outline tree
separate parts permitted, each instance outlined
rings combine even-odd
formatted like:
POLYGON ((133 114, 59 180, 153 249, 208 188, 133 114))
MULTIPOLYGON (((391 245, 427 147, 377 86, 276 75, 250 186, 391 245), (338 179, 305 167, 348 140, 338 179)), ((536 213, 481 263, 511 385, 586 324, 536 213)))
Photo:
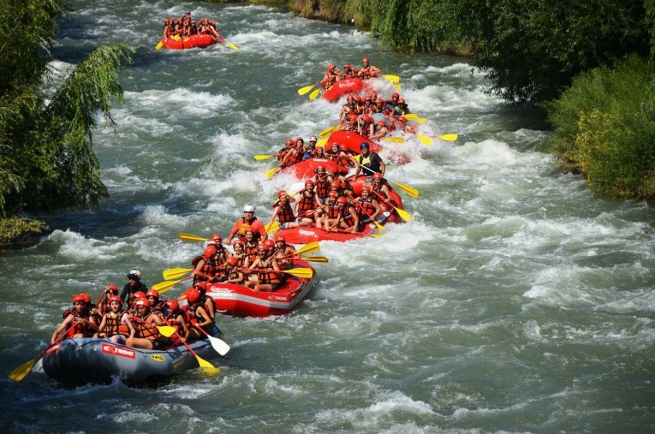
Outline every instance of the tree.
POLYGON ((121 66, 130 62, 134 50, 127 45, 103 46, 98 48, 73 69, 47 104, 42 89, 42 80, 47 74, 47 54, 57 30, 56 24, 62 15, 59 0, 30 0, 26 2, 0 2, 1 16, 16 18, 0 21, 0 214, 6 216, 22 211, 49 211, 59 208, 95 204, 108 192, 101 180, 99 164, 92 148, 92 131, 96 126, 96 111, 102 111, 106 122, 113 124, 110 113, 111 101, 122 101, 123 92, 119 79, 121 66))

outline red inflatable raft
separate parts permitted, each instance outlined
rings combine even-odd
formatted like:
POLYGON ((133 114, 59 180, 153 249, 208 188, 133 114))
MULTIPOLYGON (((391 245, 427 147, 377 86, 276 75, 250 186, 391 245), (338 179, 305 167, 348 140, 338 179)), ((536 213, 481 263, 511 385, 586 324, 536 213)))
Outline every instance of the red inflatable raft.
MULTIPOLYGON (((271 292, 257 292, 247 287, 235 284, 217 283, 207 284, 207 295, 213 299, 218 313, 246 317, 264 317, 274 315, 283 315, 291 312, 306 298, 310 295, 315 286, 314 280, 315 271, 308 262, 296 258, 294 262, 294 268, 310 268, 313 272, 312 279, 306 279, 287 274, 287 279, 281 288, 271 292)), ((180 305, 187 305, 186 292, 179 297, 180 305)))
POLYGON ((336 175, 347 175, 349 171, 349 168, 340 165, 329 159, 321 158, 309 158, 279 171, 278 174, 284 174, 291 175, 300 180, 313 177, 317 168, 322 165, 328 172, 332 172, 336 175))
POLYGON ((172 38, 162 42, 162 47, 169 49, 178 49, 176 50, 195 48, 204 48, 222 42, 216 38, 211 35, 203 34, 199 34, 184 38, 180 38, 176 40, 172 38))
MULTIPOLYGON (((332 240, 333 241, 344 242, 371 235, 378 226, 373 223, 369 223, 363 227, 363 231, 354 233, 341 230, 335 230, 327 231, 323 229, 315 227, 300 227, 289 229, 282 229, 276 232, 276 236, 280 235, 284 236, 287 243, 294 244, 305 244, 316 241, 332 240)), ((391 202, 384 202, 378 198, 383 211, 376 220, 380 225, 384 225, 388 223, 398 223, 403 221, 401 217, 395 212, 395 208, 404 209, 402 199, 395 190, 394 190, 387 184, 390 190, 391 202)), ((353 189, 355 196, 359 196, 367 177, 361 176, 355 180, 351 178, 349 181, 353 189)))
MULTIPOLYGON (((372 152, 379 153, 383 150, 382 146, 379 144, 371 141, 367 138, 353 131, 344 131, 340 130, 332 133, 329 137, 324 150, 329 151, 332 147, 332 143, 338 143, 341 149, 348 150, 356 154, 361 152, 360 147, 361 143, 365 142, 369 144, 369 148, 372 152)), ((388 153, 389 160, 393 163, 399 165, 406 164, 411 161, 408 155, 391 149, 388 153)), ((387 149, 388 147, 383 148, 387 149)))
POLYGON ((369 85, 365 83, 362 79, 356 78, 350 78, 352 79, 339 80, 323 94, 323 98, 330 102, 336 102, 343 96, 347 94, 356 93, 354 94, 369 90, 369 85))

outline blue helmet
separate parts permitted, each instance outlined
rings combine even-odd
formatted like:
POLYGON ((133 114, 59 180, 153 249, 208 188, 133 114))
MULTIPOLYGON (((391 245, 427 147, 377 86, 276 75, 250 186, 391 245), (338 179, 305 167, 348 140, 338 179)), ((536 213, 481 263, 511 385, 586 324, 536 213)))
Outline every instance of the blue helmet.
POLYGON ((369 147, 368 143, 364 142, 363 141, 360 145, 360 149, 369 149, 369 147))

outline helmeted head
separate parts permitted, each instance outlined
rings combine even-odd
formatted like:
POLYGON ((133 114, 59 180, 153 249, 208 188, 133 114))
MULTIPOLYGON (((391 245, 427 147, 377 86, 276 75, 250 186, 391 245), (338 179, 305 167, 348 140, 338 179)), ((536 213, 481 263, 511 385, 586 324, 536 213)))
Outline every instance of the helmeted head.
POLYGON ((316 169, 317 170, 317 174, 321 175, 325 173, 326 171, 325 167, 322 165, 318 165, 316 169))
POLYGON ((339 205, 343 205, 347 204, 347 199, 345 197, 341 196, 337 198, 337 204, 339 205))
POLYGON ((305 189, 310 189, 310 190, 314 188, 315 184, 312 180, 307 180, 305 183, 305 189))
POLYGON ((193 287, 187 290, 186 294, 188 302, 191 304, 197 303, 200 299, 201 298, 201 294, 199 290, 197 288, 193 287))
POLYGON ((105 288, 105 292, 109 294, 118 295, 119 290, 117 286, 112 284, 113 285, 109 285, 105 288))
POLYGON ((398 93, 393 93, 391 97, 392 101, 394 99, 399 99, 399 97, 400 97, 398 93))
POLYGON ((354 113, 352 113, 347 115, 347 120, 353 123, 357 122, 358 118, 358 115, 354 113))
POLYGON ((239 261, 235 256, 232 256, 227 259, 227 263, 231 266, 234 267, 238 265, 239 261))
POLYGON ((334 64, 329 64, 327 68, 328 71, 334 71, 336 67, 335 66, 334 64))
POLYGON ((315 156, 319 158, 325 156, 324 153, 324 149, 321 147, 317 148, 316 148, 315 152, 315 156))
POLYGON ((369 151, 369 144, 366 142, 362 142, 360 145, 360 149, 363 153, 365 151, 369 151))
POLYGON ((373 123, 373 118, 370 116, 366 114, 360 117, 365 123, 369 124, 373 123))
POLYGON ((377 125, 381 127, 385 127, 386 126, 386 122, 382 120, 378 121, 377 125))
POLYGON ((80 295, 82 296, 85 303, 90 304, 91 302, 91 298, 89 294, 87 293, 81 293, 80 295))
POLYGON ((255 210, 255 207, 251 205, 245 205, 243 209, 243 212, 244 214, 249 213, 254 214, 255 210))
POLYGON ((203 255, 204 256, 207 258, 209 258, 213 256, 217 253, 217 249, 216 249, 215 245, 207 245, 204 250, 203 255))
POLYGON ((118 310, 122 307, 123 303, 122 299, 117 295, 109 296, 108 303, 111 309, 112 308, 116 307, 116 309, 114 310, 118 310))
POLYGON ((285 143, 285 146, 288 147, 293 147, 294 145, 294 141, 291 139, 287 139, 285 143))
POLYGON ((137 312, 146 312, 150 310, 151 305, 148 299, 137 299, 135 306, 137 312))
POLYGON ((365 66, 368 66, 369 64, 369 59, 366 57, 365 56, 362 60, 362 64, 365 66))
POLYGON ((128 276, 127 274, 128 279, 136 281, 140 281, 141 277, 141 274, 139 270, 133 269, 129 271, 128 276))
POLYGON ((286 238, 282 235, 278 235, 275 240, 276 245, 277 243, 286 244, 286 238))
POLYGON ((221 244, 223 240, 222 236, 218 233, 214 233, 210 238, 210 240, 215 242, 217 244, 221 244))
POLYGON ((247 240, 252 240, 253 236, 254 238, 254 232, 251 227, 248 228, 247 227, 244 233, 244 234, 247 240))
POLYGON ((313 135, 312 134, 309 138, 310 145, 312 142, 315 143, 317 142, 317 136, 313 135))
POLYGON ((268 240, 265 240, 263 244, 264 244, 265 248, 268 250, 275 247, 275 243, 274 240, 270 239, 266 239, 268 240))
POLYGON ((405 100, 403 98, 399 98, 401 99, 398 99, 397 103, 401 105, 404 105, 405 104, 405 100))
POLYGON ((278 199, 282 199, 284 197, 288 195, 286 191, 287 190, 280 190, 278 193, 278 199))
POLYGON ((384 103, 384 100, 380 99, 382 98, 377 98, 375 101, 375 103, 379 105, 384 103))
POLYGON ((348 71, 351 70, 351 65, 347 63, 345 64, 344 65, 344 71, 348 71))
POLYGON ((171 299, 166 302, 166 307, 168 310, 168 314, 174 313, 180 310, 179 302, 175 299, 171 299))
POLYGON ((233 242, 233 247, 235 251, 236 252, 240 250, 243 250, 244 246, 244 242, 239 239, 237 239, 237 240, 233 242))
POLYGON ((86 307, 86 303, 83 294, 76 294, 72 299, 72 303, 75 307, 76 304, 80 304, 81 306, 86 307))
POLYGON ((370 188, 368 186, 364 186, 361 191, 361 196, 363 197, 367 197, 370 193, 370 188))
POLYGON ((383 178, 382 174, 377 172, 373 174, 373 180, 376 181, 381 181, 383 178))
POLYGON ((146 294, 146 298, 150 299, 154 299, 156 303, 159 299, 159 293, 157 290, 149 289, 146 294))
POLYGON ((138 291, 134 293, 134 297, 137 299, 146 299, 146 293, 145 293, 142 291, 138 291))

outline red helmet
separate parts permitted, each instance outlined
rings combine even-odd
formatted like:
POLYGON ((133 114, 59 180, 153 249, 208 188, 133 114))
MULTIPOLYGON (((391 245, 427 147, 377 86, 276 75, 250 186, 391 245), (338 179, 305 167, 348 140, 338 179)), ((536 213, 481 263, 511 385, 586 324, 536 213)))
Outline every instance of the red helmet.
POLYGON ((193 287, 188 289, 186 293, 187 299, 189 303, 193 304, 199 301, 201 296, 201 294, 199 290, 193 287))
POLYGON ((107 291, 114 294, 118 294, 119 289, 118 288, 116 285, 110 285, 106 287, 106 291, 107 291))
POLYGON ((347 119, 354 122, 357 121, 358 117, 358 115, 354 113, 352 113, 347 115, 347 119))
POLYGON ((342 196, 338 198, 337 201, 338 204, 345 204, 343 205, 347 204, 347 199, 344 197, 342 196))
POLYGON ((402 98, 401 97, 398 101, 398 104, 405 104, 405 100, 402 98))
POLYGON ((370 187, 366 186, 365 186, 361 189, 361 193, 367 192, 365 193, 370 193, 370 187))
POLYGON ((396 98, 397 99, 400 97, 398 93, 393 93, 391 97, 392 99, 396 98))
POLYGON ((335 69, 335 65, 333 64, 329 64, 327 69, 329 70, 327 71, 331 71, 335 69))
POLYGON ((233 246, 241 245, 239 246, 244 247, 244 242, 239 239, 236 240, 232 242, 233 246))
POLYGON ((363 121, 367 123, 372 123, 373 121, 373 119, 368 115, 363 115, 362 118, 363 121))
POLYGON ((287 141, 286 139, 285 145, 289 146, 293 146, 294 145, 294 141, 290 139, 288 139, 287 141))
POLYGON ((352 102, 354 99, 352 95, 350 93, 347 97, 347 102, 352 102))
POLYGON ((344 70, 348 70, 351 69, 351 65, 346 63, 345 65, 344 63, 344 70))
POLYGON ((275 247, 275 243, 272 239, 269 239, 265 240, 263 244, 264 244, 265 248, 268 249, 274 247, 275 247))
POLYGON ((218 233, 214 233, 210 238, 211 241, 214 241, 218 243, 222 242, 222 236, 218 233))
POLYGON ((257 245, 257 250, 266 250, 266 246, 265 246, 264 242, 259 242, 257 245))
POLYGON ((175 312, 179 310, 180 309, 178 300, 171 299, 166 302, 166 306, 173 312, 175 312))
POLYGON ((313 187, 315 185, 314 181, 313 181, 310 179, 305 182, 305 187, 308 187, 306 186, 311 185, 313 187))
POLYGON ((215 255, 217 252, 217 250, 215 246, 213 245, 209 245, 205 247, 204 252, 204 256, 209 257, 215 255))
POLYGON ((376 172, 375 174, 374 172, 373 178, 374 180, 379 179, 380 181, 383 177, 381 173, 376 172))
POLYGON ((381 120, 376 123, 380 126, 386 126, 386 122, 382 120, 381 120))
POLYGON ((72 302, 74 304, 79 301, 81 302, 85 302, 85 300, 83 294, 78 294, 73 297, 72 302))
POLYGON ((283 198, 281 197, 287 195, 287 192, 284 190, 280 190, 278 193, 278 198, 283 198))
POLYGON ((239 262, 238 258, 234 256, 232 256, 227 259, 227 263, 232 266, 237 266, 239 262))
POLYGON ((361 97, 357 95, 355 96, 353 97, 355 98, 353 98, 355 102, 359 102, 358 103, 362 101, 361 97))
POLYGON ((375 104, 379 104, 384 102, 385 101, 380 98, 377 98, 375 102, 377 103, 375 104))
POLYGON ((158 299, 159 297, 159 292, 155 290, 151 289, 147 291, 146 296, 147 297, 153 296, 154 297, 158 299))
POLYGON ((317 171, 319 172, 323 171, 324 172, 326 170, 324 166, 323 165, 319 165, 318 167, 317 165, 317 171))
POLYGON ((337 198, 339 195, 337 191, 332 190, 332 191, 329 192, 328 197, 332 197, 337 198))
POLYGON ((331 184, 331 188, 337 189, 341 188, 345 188, 345 185, 341 179, 335 179, 331 184))
POLYGON ((286 238, 282 235, 278 235, 276 238, 275 242, 278 243, 276 242, 281 242, 286 243, 286 238))
POLYGON ((85 293, 81 293, 80 295, 82 296, 85 303, 91 303, 91 298, 89 294, 85 293))
POLYGON ((374 101, 377 97, 377 93, 374 91, 372 91, 370 95, 371 95, 372 99, 374 99, 374 101))
POLYGON ((142 291, 138 291, 134 293, 134 297, 136 297, 138 299, 146 299, 146 294, 142 291))
POLYGON ((108 298, 108 303, 114 302, 115 301, 121 304, 122 306, 123 302, 122 300, 119 296, 115 295, 108 298))
POLYGON ((369 59, 366 57, 365 56, 362 60, 362 63, 369 63, 369 59))
POLYGON ((304 144, 304 139, 301 137, 296 137, 295 141, 296 145, 300 140, 301 144, 304 144))
POLYGON ((150 303, 148 299, 143 298, 139 298, 136 302, 136 306, 143 306, 150 307, 150 303))

